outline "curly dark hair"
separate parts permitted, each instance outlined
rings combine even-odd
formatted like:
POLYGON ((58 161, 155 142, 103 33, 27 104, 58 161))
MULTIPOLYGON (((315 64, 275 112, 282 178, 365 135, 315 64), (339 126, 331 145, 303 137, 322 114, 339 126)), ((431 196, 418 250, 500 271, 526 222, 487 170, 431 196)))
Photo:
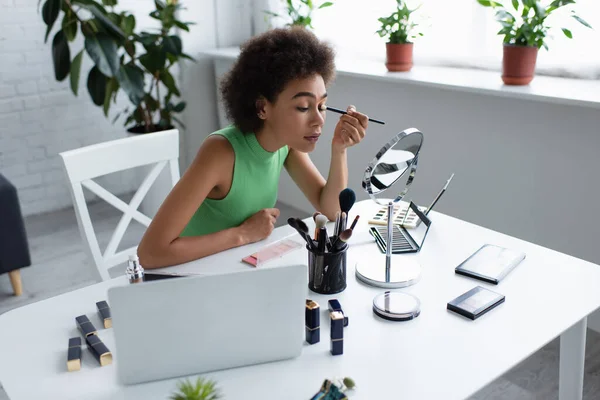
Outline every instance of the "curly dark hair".
POLYGON ((262 127, 264 121, 257 117, 256 101, 261 95, 270 102, 275 102, 278 96, 290 81, 309 77, 315 74, 319 74, 327 85, 332 81, 335 75, 334 50, 329 44, 321 41, 311 32, 304 28, 298 27, 272 29, 252 38, 241 46, 241 53, 231 70, 226 74, 221 83, 220 89, 227 116, 235 126, 245 133, 255 132, 262 127))

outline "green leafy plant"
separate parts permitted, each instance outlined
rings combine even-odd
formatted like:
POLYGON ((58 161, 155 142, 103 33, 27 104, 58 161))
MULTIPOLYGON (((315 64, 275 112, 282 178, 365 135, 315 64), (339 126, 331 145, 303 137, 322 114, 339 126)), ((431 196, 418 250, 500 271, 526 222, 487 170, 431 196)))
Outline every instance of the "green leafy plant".
POLYGON ((177 387, 179 391, 171 395, 170 400, 217 400, 221 398, 221 395, 216 387, 216 382, 202 378, 197 378, 196 382, 192 382, 188 379, 178 382, 177 387))
MULTIPOLYGON (((503 43, 521 46, 529 46, 548 49, 546 38, 550 27, 547 22, 547 18, 556 10, 571 4, 575 4, 576 0, 555 0, 544 6, 540 0, 510 0, 515 13, 509 12, 505 6, 499 2, 488 0, 477 0, 479 4, 496 10, 495 16, 497 21, 502 25, 502 29, 498 33, 498 35, 504 35, 503 43)), ((571 10, 571 17, 588 28, 592 28, 587 22, 575 14, 575 10, 571 10)), ((562 31, 566 37, 572 38, 572 32, 566 28, 562 28, 562 31)))
POLYGON ((310 400, 336 400, 347 399, 346 392, 355 388, 355 383, 350 377, 346 377, 342 379, 336 379, 332 380, 326 379, 324 380, 318 393, 313 396, 310 400))
POLYGON ((405 44, 410 43, 419 36, 423 36, 423 33, 417 31, 418 24, 411 19, 411 15, 420 7, 413 9, 409 9, 408 6, 404 0, 397 0, 396 10, 388 17, 379 18, 378 20, 381 24, 381 28, 377 32, 379 36, 385 38, 386 36, 389 44, 405 44))
POLYGON ((125 126, 134 122, 140 132, 149 132, 171 128, 174 121, 183 126, 181 122, 174 114, 184 110, 185 102, 174 102, 174 98, 181 95, 170 70, 183 58, 193 59, 184 53, 180 37, 172 32, 176 28, 188 31, 191 24, 178 20, 176 14, 182 7, 174 0, 154 0, 155 10, 150 13, 150 17, 160 22, 160 27, 154 31, 135 32, 136 22, 134 15, 127 12, 115 12, 116 0, 45 0, 41 12, 43 20, 47 27, 45 41, 62 11, 63 15, 60 29, 52 39, 52 56, 56 81, 63 81, 69 76, 72 91, 77 97, 79 90, 82 61, 86 53, 94 63, 87 76, 87 89, 94 104, 103 107, 104 114, 108 116, 111 103, 116 103, 119 90, 123 90, 133 106, 117 114, 113 123, 123 114, 127 114, 125 126), (80 29, 83 36, 84 46, 71 60, 70 42, 74 42, 80 29))
MULTIPOLYGON (((334 2, 327 1, 322 3, 318 6, 311 0, 282 0, 286 2, 286 8, 288 20, 289 22, 285 26, 301 26, 305 28, 315 29, 312 25, 312 14, 316 9, 320 9, 332 6, 334 2)), ((285 17, 277 13, 265 10, 264 12, 272 17, 285 18, 285 17)))

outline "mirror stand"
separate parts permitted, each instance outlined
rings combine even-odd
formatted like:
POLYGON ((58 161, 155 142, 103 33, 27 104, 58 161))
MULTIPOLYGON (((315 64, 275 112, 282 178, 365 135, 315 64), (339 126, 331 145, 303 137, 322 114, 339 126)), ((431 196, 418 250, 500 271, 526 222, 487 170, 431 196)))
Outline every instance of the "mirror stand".
POLYGON ((380 257, 368 262, 360 262, 356 264, 356 277, 363 282, 372 286, 386 288, 397 288, 409 286, 418 282, 421 275, 421 266, 414 258, 396 257, 392 258, 393 228, 393 208, 394 201, 388 203, 387 235, 386 242, 385 269, 382 268, 380 257))

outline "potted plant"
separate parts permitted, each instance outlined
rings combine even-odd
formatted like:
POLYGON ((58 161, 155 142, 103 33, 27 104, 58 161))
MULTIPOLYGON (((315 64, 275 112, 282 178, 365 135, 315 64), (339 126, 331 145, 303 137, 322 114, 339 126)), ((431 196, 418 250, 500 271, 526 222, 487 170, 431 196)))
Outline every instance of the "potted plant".
POLYGON ((216 381, 208 380, 201 378, 197 378, 196 382, 192 382, 187 379, 177 382, 177 391, 170 396, 170 400, 217 400, 222 398, 220 392, 216 387, 216 381))
POLYGON ((317 392, 310 400, 347 400, 348 396, 345 394, 350 390, 354 390, 355 384, 353 380, 348 377, 341 379, 336 379, 332 380, 326 379, 324 380, 318 393, 317 392))
MULTIPOLYGON (((527 85, 533 80, 538 51, 542 46, 548 51, 546 38, 550 28, 546 19, 556 10, 570 4, 575 4, 575 0, 555 0, 545 7, 540 0, 511 0, 512 8, 516 11, 514 15, 510 12, 499 2, 488 0, 476 0, 482 5, 496 10, 495 16, 503 28, 497 33, 504 36, 502 72, 502 81, 508 85, 527 85)), ((571 16, 577 21, 586 27, 591 28, 589 24, 578 16, 571 9, 571 16)), ((573 38, 570 30, 562 27, 562 31, 566 37, 573 38)))
POLYGON ((175 101, 174 97, 180 97, 180 92, 170 70, 183 58, 192 59, 183 52, 181 38, 171 32, 175 27, 188 31, 191 24, 178 20, 176 14, 181 7, 176 0, 154 0, 155 8, 149 15, 160 22, 160 29, 156 32, 135 32, 136 21, 132 14, 125 12, 115 13, 116 0, 46 0, 40 12, 47 27, 45 40, 62 12, 61 27, 52 39, 52 56, 56 80, 63 81, 70 75, 70 84, 74 95, 78 95, 83 55, 87 54, 94 63, 87 76, 87 89, 94 104, 102 107, 107 118, 111 104, 116 102, 118 92, 122 89, 127 94, 132 106, 120 112, 113 118, 113 123, 125 112, 125 126, 135 123, 126 130, 132 133, 147 133, 173 128, 173 121, 184 127, 174 114, 182 112, 186 102, 175 101), (79 29, 84 37, 84 48, 72 59, 69 43, 75 40, 79 29))
POLYGON ((416 28, 418 24, 411 20, 411 15, 419 8, 413 9, 409 9, 405 0, 397 0, 396 10, 390 16, 377 19, 381 23, 381 27, 377 32, 380 37, 387 37, 386 50, 386 66, 389 71, 409 71, 413 65, 413 40, 418 37, 424 35, 420 32, 417 32, 416 28))
MULTIPOLYGON (((306 28, 315 29, 312 25, 312 14, 314 10, 332 6, 334 2, 326 1, 317 6, 312 0, 286 0, 286 9, 288 22, 284 26, 300 26, 306 28)), ((263 11, 268 15, 277 18, 286 18, 278 13, 267 10, 263 11)))

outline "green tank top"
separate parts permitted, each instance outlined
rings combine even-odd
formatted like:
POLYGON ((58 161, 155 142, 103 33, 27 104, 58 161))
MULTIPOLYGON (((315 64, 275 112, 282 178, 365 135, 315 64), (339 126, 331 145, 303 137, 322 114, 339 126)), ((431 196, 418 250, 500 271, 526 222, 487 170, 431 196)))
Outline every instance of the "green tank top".
POLYGON ((230 190, 224 198, 219 200, 206 198, 191 219, 180 236, 198 236, 212 233, 238 226, 243 222, 261 209, 274 207, 276 203, 280 173, 288 153, 288 147, 286 146, 274 152, 268 152, 260 145, 253 133, 245 134, 232 125, 211 134, 224 136, 231 145, 235 154, 233 177, 230 190))

